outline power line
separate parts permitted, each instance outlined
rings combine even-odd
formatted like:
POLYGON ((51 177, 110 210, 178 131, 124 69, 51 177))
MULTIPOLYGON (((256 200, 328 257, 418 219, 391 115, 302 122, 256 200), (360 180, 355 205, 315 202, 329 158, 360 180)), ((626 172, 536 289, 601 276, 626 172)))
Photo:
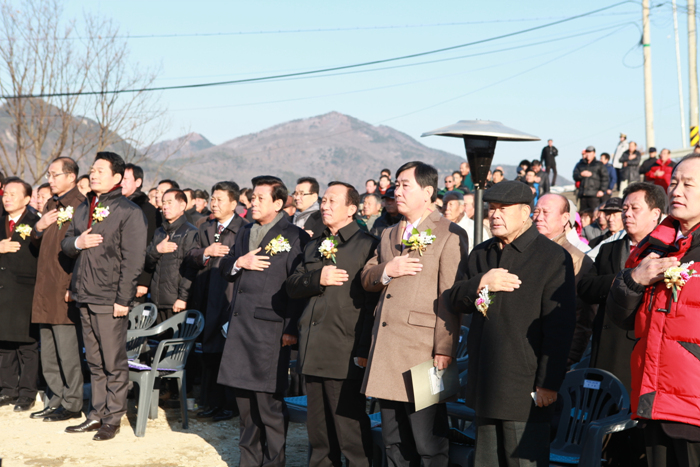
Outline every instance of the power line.
POLYGON ((44 93, 21 95, 0 96, 5 99, 61 97, 73 96, 96 95, 149 92, 182 89, 189 89, 266 81, 278 79, 319 74, 329 72, 369 66, 431 55, 467 47, 527 33, 571 21, 605 11, 627 3, 629 1, 623 1, 609 6, 542 25, 518 31, 489 38, 434 50, 390 58, 371 61, 342 66, 300 72, 269 76, 227 81, 205 83, 155 87, 136 89, 122 89, 98 91, 51 93, 44 93))

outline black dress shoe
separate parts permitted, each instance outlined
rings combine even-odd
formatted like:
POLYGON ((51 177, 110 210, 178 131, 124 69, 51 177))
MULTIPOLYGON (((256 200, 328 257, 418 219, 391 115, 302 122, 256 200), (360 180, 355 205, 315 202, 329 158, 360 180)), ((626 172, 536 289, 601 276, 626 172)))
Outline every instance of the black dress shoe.
POLYGON ((5 395, 0 395, 0 407, 8 405, 11 405, 17 402, 17 397, 13 397, 5 395))
POLYGON ((118 434, 120 430, 119 426, 115 425, 104 424, 97 432, 93 438, 93 440, 99 441, 110 440, 114 438, 118 434))
POLYGON ((207 409, 202 411, 201 411, 196 414, 197 418, 210 418, 214 416, 220 411, 219 407, 211 407, 207 409))
POLYGON ((67 427, 64 432, 71 433, 82 433, 95 431, 99 430, 102 426, 101 421, 97 420, 88 420, 79 425, 67 427))
POLYGON ((29 418, 36 419, 42 419, 47 416, 52 414, 61 408, 61 406, 57 407, 47 407, 40 411, 31 413, 29 418))
POLYGON ((27 411, 33 408, 36 402, 36 399, 31 399, 27 397, 20 397, 17 401, 14 407, 14 412, 22 412, 27 411))
POLYGON ((234 412, 231 410, 225 410, 225 409, 220 411, 215 415, 214 415, 212 421, 217 422, 227 420, 234 418, 234 412))
POLYGON ((53 413, 45 417, 43 421, 46 422, 65 421, 71 419, 77 418, 81 418, 82 414, 81 411, 74 412, 68 410, 63 407, 61 407, 53 413))

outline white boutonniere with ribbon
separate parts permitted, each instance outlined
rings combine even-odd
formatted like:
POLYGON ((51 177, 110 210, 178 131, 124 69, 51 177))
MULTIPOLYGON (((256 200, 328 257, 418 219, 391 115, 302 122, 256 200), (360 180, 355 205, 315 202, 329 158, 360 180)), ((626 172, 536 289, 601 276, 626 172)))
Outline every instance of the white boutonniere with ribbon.
POLYGON ((101 222, 109 216, 110 212, 109 207, 105 207, 102 203, 98 203, 95 207, 92 217, 94 223, 101 222))
POLYGON ((420 232, 413 227, 411 237, 407 240, 402 240, 403 245, 410 248, 411 251, 418 251, 421 257, 426 250, 428 245, 432 244, 436 238, 436 236, 432 234, 432 229, 427 229, 426 231, 420 232))
POLYGON ((485 286, 479 293, 478 297, 475 301, 475 305, 477 309, 483 316, 487 317, 487 311, 492 303, 494 298, 494 294, 489 292, 488 286, 485 286))
POLYGON ((674 303, 678 301, 678 295, 682 287, 685 286, 688 280, 696 275, 696 270, 690 268, 694 263, 692 260, 691 262, 682 264, 677 267, 671 267, 664 272, 664 280, 666 287, 672 289, 673 299, 674 303))
POLYGON ((288 240, 281 235, 279 235, 271 240, 265 248, 265 252, 271 256, 273 256, 279 253, 291 251, 291 246, 288 240))
POLYGON ((19 234, 22 240, 26 239, 31 233, 33 228, 26 224, 21 224, 15 227, 15 231, 19 234))
POLYGON ((73 219, 74 209, 71 205, 66 208, 60 208, 58 212, 57 223, 59 230, 61 229, 64 224, 68 223, 73 219))
POLYGON ((323 240, 318 250, 326 259, 331 259, 335 265, 336 263, 336 259, 335 255, 338 251, 337 246, 337 242, 334 237, 328 237, 323 240))

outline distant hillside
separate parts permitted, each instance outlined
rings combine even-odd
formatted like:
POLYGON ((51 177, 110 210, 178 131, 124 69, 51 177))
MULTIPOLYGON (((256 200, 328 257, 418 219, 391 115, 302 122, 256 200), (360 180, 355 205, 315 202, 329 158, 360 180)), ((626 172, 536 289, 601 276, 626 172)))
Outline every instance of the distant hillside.
MULTIPOLYGON (((327 114, 283 123, 253 134, 241 136, 218 145, 191 152, 195 145, 209 143, 203 136, 196 134, 201 140, 192 140, 185 145, 189 151, 179 151, 164 164, 158 164, 156 160, 148 164, 160 168, 161 177, 174 177, 187 186, 206 188, 223 179, 232 179, 242 186, 249 186, 252 177, 263 174, 270 174, 280 176, 291 189, 298 177, 312 176, 318 179, 322 186, 333 180, 352 182, 362 193, 366 179, 376 179, 383 168, 389 168, 393 172, 405 162, 418 159, 434 165, 440 171, 440 185, 445 175, 459 167, 464 158, 447 152, 427 147, 409 136, 388 126, 376 126, 337 112, 327 114)), ((505 166, 507 178, 514 178, 515 166, 505 166)), ((183 138, 163 143, 168 148, 183 138)))
POLYGON ((155 161, 161 161, 167 159, 169 155, 171 158, 180 158, 190 156, 197 152, 213 147, 214 145, 202 135, 197 133, 191 133, 173 140, 166 140, 152 145, 148 153, 150 158, 155 161))

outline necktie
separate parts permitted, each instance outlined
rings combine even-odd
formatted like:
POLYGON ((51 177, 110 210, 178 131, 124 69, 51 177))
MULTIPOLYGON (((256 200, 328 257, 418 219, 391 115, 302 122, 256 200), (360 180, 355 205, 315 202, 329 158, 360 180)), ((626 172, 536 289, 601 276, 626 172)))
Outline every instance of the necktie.
POLYGON ((215 242, 219 242, 221 234, 225 228, 223 224, 219 224, 218 227, 217 232, 215 236, 215 242))
POLYGON ((12 220, 10 220, 9 223, 9 227, 10 233, 13 233, 15 226, 16 222, 12 220))

